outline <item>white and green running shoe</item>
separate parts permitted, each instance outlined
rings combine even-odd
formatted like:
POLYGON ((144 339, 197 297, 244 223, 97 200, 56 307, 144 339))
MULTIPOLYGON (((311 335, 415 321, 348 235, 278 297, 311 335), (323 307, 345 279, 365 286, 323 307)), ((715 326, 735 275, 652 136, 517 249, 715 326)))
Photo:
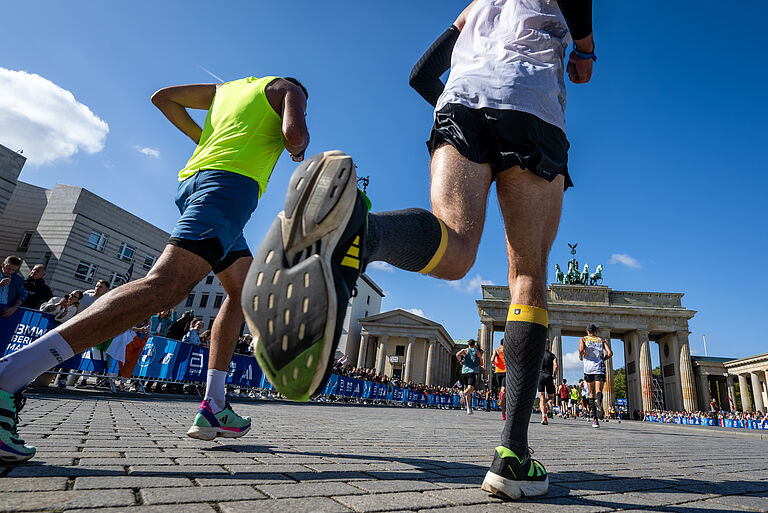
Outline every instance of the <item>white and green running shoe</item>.
POLYGON ((26 461, 30 459, 35 455, 36 451, 35 447, 28 445, 18 436, 17 428, 19 420, 18 414, 24 405, 25 399, 21 393, 13 394, 0 390, 0 462, 9 463, 16 463, 26 461))
POLYGON ((295 170, 289 183, 284 209, 276 218, 255 255, 243 287, 242 298, 243 310, 255 342, 254 353, 264 373, 279 392, 289 400, 305 401, 321 391, 331 371, 336 348, 343 329, 343 319, 356 282, 366 264, 365 245, 369 200, 358 188, 354 164, 352 158, 339 151, 328 151, 309 158, 295 170))
POLYGON ((493 462, 482 483, 481 489, 495 495, 512 499, 518 499, 522 496, 533 497, 548 494, 548 473, 541 463, 531 457, 533 452, 530 448, 521 458, 515 452, 503 446, 495 448, 493 462))
POLYGON ((208 401, 203 400, 196 416, 193 424, 187 432, 187 436, 202 440, 212 440, 217 437, 232 438, 238 438, 247 434, 251 427, 251 421, 250 417, 242 417, 234 412, 229 403, 227 403, 224 409, 217 414, 214 414, 208 401))

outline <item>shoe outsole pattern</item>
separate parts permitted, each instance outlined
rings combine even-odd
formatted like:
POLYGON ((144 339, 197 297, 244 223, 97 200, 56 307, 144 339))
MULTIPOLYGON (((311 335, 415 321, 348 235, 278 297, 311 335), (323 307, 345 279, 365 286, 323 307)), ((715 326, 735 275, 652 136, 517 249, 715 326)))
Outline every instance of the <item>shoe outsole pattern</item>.
POLYGON ((546 495, 548 491, 548 475, 544 481, 533 482, 529 481, 516 481, 510 480, 489 471, 487 472, 481 487, 485 491, 497 496, 501 496, 516 500, 522 496, 531 497, 546 495))
POLYGON ((328 374, 338 340, 335 335, 338 312, 331 257, 352 214, 357 197, 356 176, 352 158, 339 151, 329 151, 311 157, 297 168, 290 179, 284 209, 273 223, 255 256, 244 285, 242 296, 242 306, 255 341, 254 354, 271 383, 289 400, 305 401, 319 390, 328 374))

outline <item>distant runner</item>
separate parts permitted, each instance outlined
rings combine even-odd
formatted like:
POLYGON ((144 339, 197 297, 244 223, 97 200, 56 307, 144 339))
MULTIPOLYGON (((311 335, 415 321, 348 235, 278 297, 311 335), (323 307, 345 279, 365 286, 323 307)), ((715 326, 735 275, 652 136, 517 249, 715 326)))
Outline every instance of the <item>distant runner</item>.
POLYGON ((604 417, 602 404, 603 396, 602 390, 606 379, 606 372, 605 361, 611 358, 613 354, 607 342, 596 336, 598 329, 595 324, 590 324, 586 329, 587 336, 580 339, 579 344, 579 358, 583 360, 584 370, 584 379, 588 388, 589 397, 588 402, 590 414, 593 419, 593 428, 599 428, 598 418, 604 417))

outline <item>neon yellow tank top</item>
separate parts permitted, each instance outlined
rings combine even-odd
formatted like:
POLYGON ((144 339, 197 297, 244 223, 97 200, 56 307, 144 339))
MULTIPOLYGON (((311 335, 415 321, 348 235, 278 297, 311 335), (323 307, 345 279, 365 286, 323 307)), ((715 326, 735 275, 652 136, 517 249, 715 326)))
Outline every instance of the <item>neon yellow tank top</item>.
POLYGON ((259 183, 259 198, 264 193, 275 165, 284 148, 282 130, 282 120, 269 103, 265 93, 265 87, 277 77, 270 76, 262 78, 249 77, 229 82, 219 86, 206 118, 199 143, 188 163, 179 173, 179 181, 184 181, 200 170, 209 169, 229 171, 252 178, 259 183))

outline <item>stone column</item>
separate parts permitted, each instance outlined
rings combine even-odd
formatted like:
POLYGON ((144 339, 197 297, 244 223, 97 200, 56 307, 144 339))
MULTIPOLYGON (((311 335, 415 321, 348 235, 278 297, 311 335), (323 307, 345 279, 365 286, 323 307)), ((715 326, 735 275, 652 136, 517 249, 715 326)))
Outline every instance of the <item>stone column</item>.
POLYGON ((751 377, 753 396, 754 396, 755 410, 760 412, 765 413, 765 411, 762 394, 762 386, 760 381, 758 372, 750 372, 751 377))
POLYGON ((704 411, 709 411, 709 405, 711 398, 711 394, 709 386, 709 375, 704 372, 700 368, 700 395, 699 410, 704 411))
POLYGON ((549 326, 549 337, 551 344, 551 352, 556 356, 558 364, 558 370, 555 376, 556 389, 562 381, 563 373, 562 341, 561 332, 561 328, 558 326, 549 326))
POLYGON ((739 374, 738 378, 740 390, 739 394, 741 401, 742 407, 742 411, 748 412, 752 412, 752 404, 751 400, 748 386, 746 376, 739 374))
POLYGON ((642 407, 644 411, 648 411, 654 409, 653 396, 653 388, 652 371, 648 331, 642 330, 638 330, 639 364, 639 370, 642 399, 642 407))
POLYGON ((726 377, 726 381, 728 392, 728 396, 730 400, 729 404, 722 406, 721 404, 721 408, 728 411, 736 411, 737 405, 737 400, 735 392, 735 388, 733 382, 732 376, 726 377), (731 402, 734 405, 731 408, 731 402))
POLYGON ((359 348, 357 363, 357 367, 365 367, 365 361, 367 357, 368 349, 369 335, 370 334, 366 333, 361 336, 361 342, 359 348))
POLYGON ((719 401, 718 405, 720 409, 727 411, 730 409, 728 401, 728 397, 727 382, 726 378, 722 377, 717 379, 719 401))
POLYGON ((427 385, 434 385, 436 372, 435 365, 436 367, 436 357, 435 353, 436 349, 436 339, 430 339, 429 344, 427 356, 425 381, 427 385))
MULTIPOLYGON (((610 411, 610 407, 615 404, 615 397, 613 371, 613 359, 605 360, 606 374, 606 380, 603 389, 603 407, 604 411, 610 411)), ((599 328, 599 337, 605 341, 609 348, 611 347, 611 333, 609 328, 599 328)))
POLYGON ((483 360, 486 377, 489 379, 492 371, 490 361, 492 355, 493 335, 493 323, 490 321, 484 321, 481 326, 480 339, 478 342, 479 347, 484 351, 483 360))
POLYGON ((384 374, 385 369, 386 355, 386 348, 387 336, 379 336, 379 342, 378 349, 376 357, 376 367, 375 369, 377 373, 384 374))
POLYGON ((403 380, 407 382, 411 381, 413 368, 413 353, 415 342, 415 337, 409 335, 408 339, 408 343, 406 353, 406 359, 404 372, 403 376, 403 380))
POLYGON ((687 331, 680 331, 678 334, 678 344, 680 351, 680 375, 683 400, 683 406, 685 411, 696 411, 696 403, 695 380, 692 367, 687 331))

